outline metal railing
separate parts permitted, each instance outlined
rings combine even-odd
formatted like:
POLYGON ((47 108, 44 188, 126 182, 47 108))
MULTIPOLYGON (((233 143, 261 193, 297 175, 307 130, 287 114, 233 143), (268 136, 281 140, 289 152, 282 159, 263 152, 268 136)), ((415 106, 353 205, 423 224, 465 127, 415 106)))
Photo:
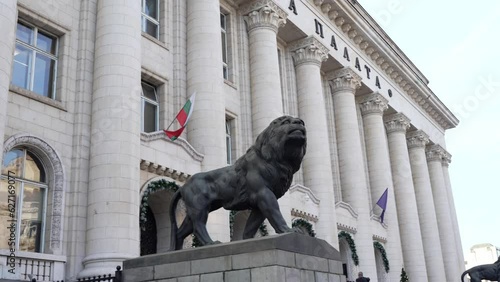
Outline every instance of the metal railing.
POLYGON ((122 271, 121 266, 117 266, 114 275, 112 274, 102 275, 91 277, 81 278, 76 281, 81 282, 122 282, 122 271))

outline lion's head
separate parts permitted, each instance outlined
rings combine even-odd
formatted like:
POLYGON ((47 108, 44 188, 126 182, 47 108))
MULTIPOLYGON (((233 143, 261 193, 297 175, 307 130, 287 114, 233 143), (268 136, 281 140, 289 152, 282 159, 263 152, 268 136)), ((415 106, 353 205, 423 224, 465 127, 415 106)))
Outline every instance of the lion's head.
POLYGON ((260 153, 261 157, 266 160, 275 160, 279 162, 286 162, 290 164, 295 173, 299 168, 306 151, 307 141, 305 124, 301 119, 289 116, 282 116, 272 121, 268 127, 258 136, 254 146, 260 153))

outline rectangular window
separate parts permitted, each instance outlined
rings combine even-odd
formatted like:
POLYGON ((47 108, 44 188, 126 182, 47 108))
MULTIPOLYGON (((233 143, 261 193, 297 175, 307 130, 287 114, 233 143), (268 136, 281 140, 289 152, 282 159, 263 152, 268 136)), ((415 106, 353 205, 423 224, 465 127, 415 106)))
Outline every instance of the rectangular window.
POLYGON ((146 133, 158 131, 159 117, 159 102, 156 91, 156 87, 147 83, 142 82, 141 110, 142 116, 141 130, 146 133))
POLYGON ((40 95, 55 99, 55 93, 56 72, 57 64, 58 40, 59 38, 28 24, 18 22, 16 34, 16 45, 14 55, 14 63, 12 77, 12 84, 19 87, 32 91, 40 95))
POLYGON ((142 0, 142 31, 158 39, 159 39, 159 0, 142 0))
POLYGON ((225 122, 226 128, 226 145, 227 163, 228 165, 232 164, 233 161, 232 156, 232 133, 231 126, 232 120, 226 119, 226 124, 225 122))
POLYGON ((220 14, 221 30, 222 50, 223 70, 223 75, 224 79, 228 80, 229 76, 228 65, 228 60, 227 39, 227 15, 226 15, 222 13, 220 14))

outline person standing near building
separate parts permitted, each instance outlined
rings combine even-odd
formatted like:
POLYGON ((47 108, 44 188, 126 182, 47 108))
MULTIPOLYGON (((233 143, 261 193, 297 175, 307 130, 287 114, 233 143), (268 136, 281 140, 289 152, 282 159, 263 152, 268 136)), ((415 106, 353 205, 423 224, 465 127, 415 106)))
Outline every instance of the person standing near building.
POLYGON ((369 282, 370 280, 370 278, 366 277, 363 276, 363 272, 359 272, 358 275, 358 279, 357 277, 356 282, 369 282))

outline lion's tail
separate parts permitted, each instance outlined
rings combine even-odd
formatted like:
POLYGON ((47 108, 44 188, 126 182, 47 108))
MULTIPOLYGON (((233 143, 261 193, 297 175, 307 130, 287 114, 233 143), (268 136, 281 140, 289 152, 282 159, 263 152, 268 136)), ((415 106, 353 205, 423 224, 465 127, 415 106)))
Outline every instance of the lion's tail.
POLYGON ((461 281, 464 282, 464 278, 468 273, 467 269, 466 272, 465 270, 461 276, 461 281))
POLYGON ((177 226, 176 217, 176 213, 175 213, 178 202, 181 198, 180 189, 174 193, 174 194, 172 198, 169 210, 170 214, 171 229, 171 233, 170 250, 173 251, 177 249, 176 243, 178 227, 177 226))

